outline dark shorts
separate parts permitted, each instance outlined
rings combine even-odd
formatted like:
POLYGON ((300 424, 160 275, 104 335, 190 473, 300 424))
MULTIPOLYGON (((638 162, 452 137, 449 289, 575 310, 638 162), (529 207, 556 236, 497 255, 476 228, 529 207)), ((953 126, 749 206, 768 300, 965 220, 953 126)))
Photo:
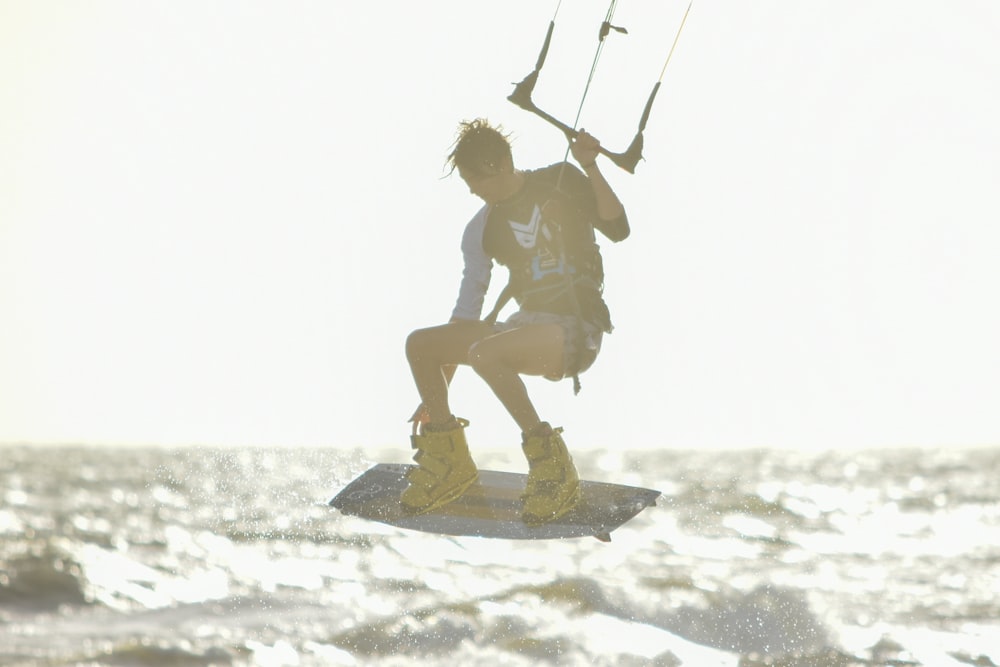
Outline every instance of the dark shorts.
POLYGON ((563 371, 561 375, 545 375, 546 379, 556 381, 584 372, 593 364, 600 350, 603 333, 598 327, 573 315, 563 315, 539 311, 519 310, 505 321, 493 325, 497 333, 529 325, 544 324, 558 324, 563 328, 564 334, 563 361, 563 371))

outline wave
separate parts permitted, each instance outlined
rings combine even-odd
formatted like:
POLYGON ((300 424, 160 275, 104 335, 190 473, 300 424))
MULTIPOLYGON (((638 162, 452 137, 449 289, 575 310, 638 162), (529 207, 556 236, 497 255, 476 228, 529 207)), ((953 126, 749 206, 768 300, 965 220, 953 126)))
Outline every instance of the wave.
MULTIPOLYGON (((708 606, 648 607, 606 592, 597 580, 586 578, 565 578, 541 584, 517 586, 491 596, 445 605, 434 605, 360 625, 330 637, 330 643, 356 654, 371 657, 405 654, 416 656, 439 655, 444 651, 452 650, 466 640, 542 657, 564 655, 569 647, 581 647, 580 638, 571 636, 563 622, 567 617, 613 619, 662 631, 659 642, 666 650, 649 657, 665 660, 666 652, 676 653, 676 647, 693 643, 719 651, 719 655, 813 657, 837 652, 824 628, 801 592, 767 586, 745 593, 732 591, 715 595, 708 606)), ((680 582, 679 586, 690 586, 690 582, 680 582)), ((628 646, 617 647, 627 653, 628 646)))
POLYGON ((93 603, 87 592, 87 584, 80 564, 62 550, 48 542, 32 545, 28 553, 8 558, 0 573, 0 603, 10 609, 19 609, 27 611, 40 611, 56 609, 63 605, 87 605, 93 603))

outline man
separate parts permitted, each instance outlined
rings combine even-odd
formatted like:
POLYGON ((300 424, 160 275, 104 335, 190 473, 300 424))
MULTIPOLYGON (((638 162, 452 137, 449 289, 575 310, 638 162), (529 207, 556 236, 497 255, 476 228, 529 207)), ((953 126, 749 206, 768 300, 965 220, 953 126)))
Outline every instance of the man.
POLYGON ((582 130, 570 148, 582 171, 564 162, 533 171, 515 170, 508 136, 482 119, 462 123, 454 148, 448 157, 451 166, 485 205, 467 226, 462 240, 464 270, 457 304, 448 324, 415 331, 407 338, 406 353, 422 403, 414 415, 415 429, 412 444, 418 466, 411 472, 400 502, 412 514, 433 510, 459 497, 478 477, 463 431, 468 422, 453 416, 448 402, 448 386, 457 364, 469 365, 484 379, 522 430, 522 446, 530 466, 523 502, 523 521, 537 525, 557 518, 571 509, 579 498, 579 478, 560 432, 541 420, 526 391, 521 375, 541 376, 554 380, 577 376, 595 361, 603 334, 611 331, 610 317, 602 297, 603 269, 593 229, 618 242, 629 236, 629 225, 623 207, 596 164, 600 142, 582 130), (503 324, 480 319, 494 259, 510 270, 509 291, 521 308, 503 324))

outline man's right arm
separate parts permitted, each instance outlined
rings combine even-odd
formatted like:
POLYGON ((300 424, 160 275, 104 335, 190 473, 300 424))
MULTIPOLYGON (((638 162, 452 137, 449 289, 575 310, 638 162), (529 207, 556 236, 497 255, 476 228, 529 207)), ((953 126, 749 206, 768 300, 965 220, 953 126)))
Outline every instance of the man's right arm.
POLYGON ((489 287, 493 263, 483 248, 483 235, 489 207, 484 206, 468 224, 462 237, 462 249, 464 268, 457 301, 450 321, 465 320, 478 321, 481 317, 485 297, 489 287))

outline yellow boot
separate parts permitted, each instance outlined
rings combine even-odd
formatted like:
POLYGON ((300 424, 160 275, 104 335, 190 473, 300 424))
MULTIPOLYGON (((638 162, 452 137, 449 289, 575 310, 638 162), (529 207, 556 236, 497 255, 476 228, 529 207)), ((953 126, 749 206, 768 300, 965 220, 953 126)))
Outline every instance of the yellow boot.
POLYGON ((523 504, 522 520, 530 525, 538 525, 557 519, 573 508, 579 499, 579 477, 565 444, 561 437, 562 428, 557 428, 544 435, 535 435, 525 438, 522 448, 529 462, 529 471, 525 492, 522 496, 523 504))
POLYGON ((468 449, 464 431, 469 422, 463 419, 457 419, 458 426, 448 431, 431 431, 411 437, 412 448, 418 450, 413 459, 419 464, 408 473, 409 486, 401 493, 400 500, 405 510, 413 514, 424 513, 438 508, 460 497, 478 478, 478 471, 468 449))

